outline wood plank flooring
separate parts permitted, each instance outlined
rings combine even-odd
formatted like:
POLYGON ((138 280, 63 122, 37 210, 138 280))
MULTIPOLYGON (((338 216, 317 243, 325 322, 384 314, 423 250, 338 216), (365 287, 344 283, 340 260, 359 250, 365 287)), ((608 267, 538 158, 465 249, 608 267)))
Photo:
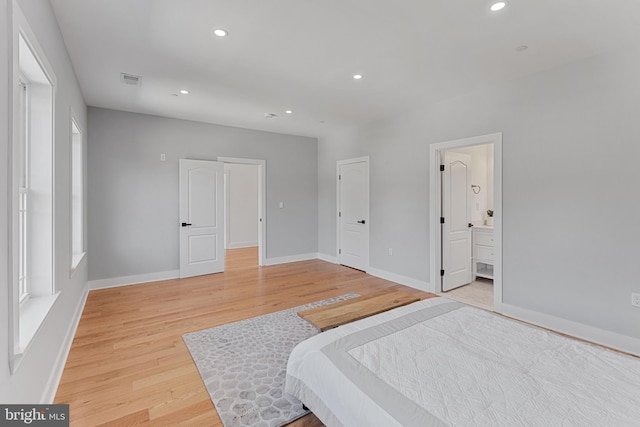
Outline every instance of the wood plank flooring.
MULTIPOLYGON (((257 248, 228 250, 225 273, 93 291, 89 294, 56 396, 55 403, 69 403, 71 426, 205 426, 222 427, 220 420, 181 336, 183 334, 301 305, 351 292, 363 294, 389 288, 398 289, 426 298, 435 296, 367 275, 363 272, 317 260, 263 267, 257 267, 257 248)), ((312 414, 289 425, 293 427, 318 427, 323 425, 312 414)))

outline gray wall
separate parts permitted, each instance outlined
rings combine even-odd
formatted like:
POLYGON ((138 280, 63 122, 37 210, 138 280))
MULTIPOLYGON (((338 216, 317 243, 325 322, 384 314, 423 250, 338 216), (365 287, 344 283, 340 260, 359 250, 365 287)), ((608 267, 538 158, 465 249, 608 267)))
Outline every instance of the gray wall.
MULTIPOLYGON (((9 260, 6 244, 0 245, 0 299, 2 303, 0 327, 0 402, 6 403, 17 402, 39 403, 53 380, 61 360, 65 337, 72 323, 73 315, 82 299, 87 281, 87 266, 86 259, 80 263, 72 277, 70 277, 71 255, 71 233, 70 212, 71 208, 70 163, 71 134, 70 129, 70 109, 75 112, 79 126, 86 132, 86 107, 53 12, 47 0, 19 0, 18 3, 56 75, 54 155, 54 253, 55 285, 61 293, 23 359, 18 371, 10 375, 8 358, 8 284, 13 282, 8 270, 9 260)), ((5 163, 0 170, 0 199, 2 206, 7 206, 10 200, 7 188, 10 170, 8 158, 9 138, 7 133, 11 128, 7 107, 13 103, 1 102, 0 107, 0 158, 5 163)), ((0 68, 0 100, 10 100, 5 82, 9 81, 8 68, 12 66, 12 58, 6 50, 9 43, 7 31, 3 30, 0 34, 0 64, 10 64, 0 68)), ((7 10, 9 0, 0 0, 0 27, 4 29, 12 26, 7 10)), ((0 241, 7 242, 7 231, 10 227, 6 215, 6 209, 0 209, 0 241)))
POLYGON ((640 109, 640 52, 626 51, 593 57, 462 97, 418 109, 341 134, 319 140, 319 252, 335 256, 335 161, 343 158, 365 155, 371 156, 371 267, 425 281, 429 280, 428 144, 503 131, 503 298, 505 303, 593 326, 640 339, 640 311, 630 305, 630 293, 640 291, 636 268, 640 230, 640 200, 637 186, 640 182, 640 121, 637 116, 640 109), (394 247, 393 257, 387 254, 387 247, 394 247))
POLYGON ((89 279, 94 280, 175 270, 179 269, 178 160, 184 158, 215 160, 218 156, 262 159, 266 160, 266 255, 268 259, 317 252, 317 139, 294 136, 96 108, 89 108, 89 145, 88 154, 89 176, 89 279), (166 153, 166 162, 160 162, 160 153, 166 153), (278 209, 278 201, 284 201, 284 209, 278 209))

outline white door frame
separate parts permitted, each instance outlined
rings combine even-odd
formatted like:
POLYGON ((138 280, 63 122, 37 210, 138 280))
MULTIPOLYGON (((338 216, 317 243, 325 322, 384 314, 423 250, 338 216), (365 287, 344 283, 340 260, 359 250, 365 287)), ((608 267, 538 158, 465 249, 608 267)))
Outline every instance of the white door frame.
POLYGON ((217 156, 217 161, 225 163, 257 165, 258 167, 258 231, 258 265, 262 266, 266 265, 266 188, 266 160, 243 158, 227 157, 217 156))
POLYGON ((340 171, 340 166, 345 164, 365 162, 366 166, 367 192, 368 192, 366 212, 366 220, 369 221, 369 226, 366 227, 367 232, 366 237, 366 247, 365 272, 369 270, 370 266, 370 184, 370 169, 369 156, 355 158, 342 160, 337 161, 336 166, 336 212, 335 216, 336 220, 336 234, 336 258, 339 265, 341 261, 340 251, 341 245, 340 221, 339 217, 340 213, 340 181, 339 177, 340 171))
POLYGON ((430 281, 431 292, 442 293, 442 286, 440 278, 440 268, 442 260, 441 251, 442 234, 439 220, 441 211, 442 195, 440 166, 443 152, 452 149, 493 143, 494 149, 494 249, 495 256, 493 290, 494 288, 494 311, 501 312, 502 300, 502 179, 502 132, 431 144, 429 158, 430 194, 430 281))

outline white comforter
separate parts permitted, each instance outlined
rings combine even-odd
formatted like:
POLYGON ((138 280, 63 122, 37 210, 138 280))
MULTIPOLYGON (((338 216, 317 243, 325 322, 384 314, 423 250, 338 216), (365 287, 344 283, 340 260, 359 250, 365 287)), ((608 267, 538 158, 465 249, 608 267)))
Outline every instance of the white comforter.
POLYGON ((327 425, 348 427, 449 425, 454 426, 640 426, 640 359, 624 355, 558 335, 477 309, 453 303, 443 297, 416 303, 320 334, 298 345, 290 355, 286 391, 297 396, 327 425))

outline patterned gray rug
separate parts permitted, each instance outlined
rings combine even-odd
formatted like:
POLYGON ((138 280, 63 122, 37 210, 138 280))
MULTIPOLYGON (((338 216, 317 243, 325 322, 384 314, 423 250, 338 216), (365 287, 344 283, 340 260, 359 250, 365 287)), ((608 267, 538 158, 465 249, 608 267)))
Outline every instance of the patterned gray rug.
POLYGON ((292 349, 300 342, 318 333, 315 327, 297 315, 299 311, 359 296, 352 293, 302 306, 244 320, 197 332, 182 335, 184 340, 198 368, 199 372, 225 427, 249 426, 254 427, 275 427, 284 425, 308 413, 296 398, 283 392, 287 361, 292 349))

